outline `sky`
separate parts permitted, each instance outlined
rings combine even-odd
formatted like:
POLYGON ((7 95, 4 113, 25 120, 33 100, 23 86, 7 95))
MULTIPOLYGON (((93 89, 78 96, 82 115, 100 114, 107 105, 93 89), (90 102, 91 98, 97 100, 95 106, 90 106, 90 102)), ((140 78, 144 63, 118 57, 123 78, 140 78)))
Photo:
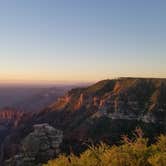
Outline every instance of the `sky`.
POLYGON ((0 0, 0 82, 56 82, 60 83, 75 82, 90 82, 108 78, 127 77, 166 77, 166 0, 0 0))

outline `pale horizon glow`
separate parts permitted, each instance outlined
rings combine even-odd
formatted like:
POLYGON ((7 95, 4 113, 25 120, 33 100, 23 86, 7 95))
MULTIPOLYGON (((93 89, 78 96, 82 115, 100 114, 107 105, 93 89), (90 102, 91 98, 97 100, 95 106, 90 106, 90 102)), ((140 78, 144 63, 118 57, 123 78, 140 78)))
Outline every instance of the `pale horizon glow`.
POLYGON ((160 0, 143 1, 129 0, 83 0, 72 0, 68 1, 64 0, 59 1, 31 0, 26 1, 18 0, 7 0, 0 3, 0 59, 0 84, 24 83, 39 83, 43 84, 56 83, 66 83, 64 84, 87 82, 95 82, 104 79, 109 79, 121 77, 143 77, 166 78, 166 16, 166 1, 160 0))

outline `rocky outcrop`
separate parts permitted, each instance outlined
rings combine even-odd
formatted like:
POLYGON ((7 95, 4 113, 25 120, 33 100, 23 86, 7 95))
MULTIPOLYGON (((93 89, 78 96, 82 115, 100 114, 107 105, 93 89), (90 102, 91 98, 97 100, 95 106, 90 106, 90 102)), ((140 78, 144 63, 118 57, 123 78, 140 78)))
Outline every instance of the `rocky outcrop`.
MULTIPOLYGON (((3 149, 3 145, 1 145, 4 140, 10 132, 14 129, 18 127, 21 121, 24 116, 24 113, 16 110, 12 108, 5 108, 0 110, 0 149, 3 149)), ((0 163, 1 161, 3 154, 1 151, 0 156, 0 163)))
POLYGON ((63 132, 54 128, 51 126, 47 124, 36 124, 38 125, 34 125, 34 131, 27 136, 23 139, 21 149, 19 154, 18 154, 6 161, 6 166, 28 166, 41 165, 40 163, 46 162, 47 161, 51 158, 55 157, 60 151, 59 147, 62 142, 63 138, 63 132))
POLYGON ((14 109, 12 108, 3 108, 5 109, 1 109, 0 112, 0 123, 4 123, 2 124, 7 123, 9 124, 10 123, 16 124, 13 126, 16 126, 17 122, 19 122, 21 120, 25 113, 14 109))
POLYGON ((80 88, 74 89, 68 92, 66 96, 63 97, 57 102, 51 106, 50 110, 55 111, 59 110, 72 111, 76 111, 83 110, 87 111, 89 110, 94 112, 98 111, 102 113, 101 115, 108 116, 109 118, 116 119, 139 120, 148 123, 165 121, 166 115, 166 79, 155 79, 133 78, 122 78, 115 80, 107 80, 101 81, 93 85, 86 88, 80 88))

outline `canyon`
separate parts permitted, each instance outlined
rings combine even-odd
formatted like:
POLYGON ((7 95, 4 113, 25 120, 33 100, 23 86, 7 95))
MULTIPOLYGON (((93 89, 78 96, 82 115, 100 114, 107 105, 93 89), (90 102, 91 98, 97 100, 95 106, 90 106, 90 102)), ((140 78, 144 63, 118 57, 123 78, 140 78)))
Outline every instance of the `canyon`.
MULTIPOLYGON (((0 112, 0 124, 6 124, 8 130, 3 130, 3 126, 0 131, 2 132, 1 145, 1 165, 7 162, 4 161, 13 161, 17 155, 22 155, 22 143, 24 144, 26 139, 35 132, 34 129, 35 124, 39 127, 46 126, 46 128, 49 126, 60 133, 59 136, 61 138, 58 145, 58 152, 67 154, 72 153, 78 154, 86 149, 88 145, 97 143, 101 141, 107 142, 109 144, 118 144, 122 135, 125 135, 132 132, 138 127, 141 127, 146 137, 148 137, 152 143, 158 135, 166 133, 166 79, 148 78, 117 78, 119 79, 105 80, 100 81, 95 84, 85 87, 75 88, 67 92, 66 94, 39 111, 31 113, 27 111, 18 113, 17 110, 11 111, 7 110, 0 112)), ((50 158, 47 158, 41 162, 46 162, 50 158)), ((35 163, 40 164, 36 158, 35 163)), ((35 155, 40 157, 40 154, 35 155)))

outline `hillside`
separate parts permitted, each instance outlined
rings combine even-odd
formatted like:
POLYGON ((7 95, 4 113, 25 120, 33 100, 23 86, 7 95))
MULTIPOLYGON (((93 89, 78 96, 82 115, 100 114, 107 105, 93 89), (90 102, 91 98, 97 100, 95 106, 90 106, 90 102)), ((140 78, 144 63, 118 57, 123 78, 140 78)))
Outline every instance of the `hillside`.
POLYGON ((143 138, 139 133, 134 140, 129 139, 127 136, 123 137, 122 144, 118 146, 114 145, 115 146, 110 146, 106 144, 101 143, 97 146, 91 146, 84 152, 79 156, 72 154, 68 156, 64 155, 60 155, 57 159, 48 161, 48 164, 44 164, 43 166, 74 166, 128 166, 135 166, 133 165, 140 166, 164 166, 166 163, 166 136, 162 135, 157 139, 156 143, 153 144, 149 146, 148 144, 148 140, 147 138, 143 138))
POLYGON ((132 113, 136 115, 142 113, 152 112, 156 110, 161 112, 165 110, 166 106, 165 104, 166 92, 166 79, 156 79, 124 78, 114 80, 107 80, 101 81, 93 85, 86 88, 82 88, 74 89, 68 92, 68 94, 53 105, 52 104, 52 109, 63 109, 63 108, 74 111, 75 110, 79 110, 84 107, 84 109, 90 109, 92 108, 99 111, 109 113, 119 112, 120 113, 127 114, 132 113))
POLYGON ((0 145, 1 143, 5 137, 5 136, 9 134, 12 129, 18 127, 18 126, 20 122, 24 116, 24 113, 11 108, 4 108, 4 109, 0 111, 0 145))

